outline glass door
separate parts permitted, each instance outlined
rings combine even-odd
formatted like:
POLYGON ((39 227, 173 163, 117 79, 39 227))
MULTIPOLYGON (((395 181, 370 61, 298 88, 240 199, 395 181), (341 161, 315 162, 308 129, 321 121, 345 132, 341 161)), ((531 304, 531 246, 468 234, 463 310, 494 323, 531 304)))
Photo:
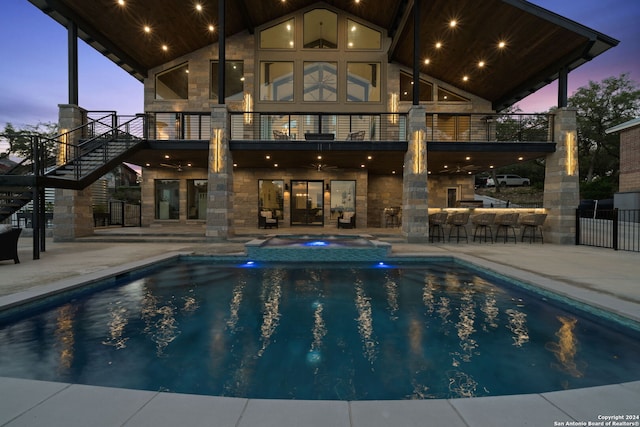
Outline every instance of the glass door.
POLYGON ((303 225, 324 226, 324 202, 323 181, 292 180, 291 185, 291 225, 303 225))

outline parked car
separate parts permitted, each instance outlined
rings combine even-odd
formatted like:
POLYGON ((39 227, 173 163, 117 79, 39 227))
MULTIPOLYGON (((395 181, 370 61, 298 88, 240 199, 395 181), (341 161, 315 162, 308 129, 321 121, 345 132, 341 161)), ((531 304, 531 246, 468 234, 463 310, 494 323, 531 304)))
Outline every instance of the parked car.
MULTIPOLYGON (((496 178, 498 185, 503 186, 530 186, 530 181, 528 178, 524 178, 517 175, 509 174, 503 175, 497 175, 496 178)), ((493 178, 488 178, 487 181, 486 186, 490 187, 495 186, 493 178)))

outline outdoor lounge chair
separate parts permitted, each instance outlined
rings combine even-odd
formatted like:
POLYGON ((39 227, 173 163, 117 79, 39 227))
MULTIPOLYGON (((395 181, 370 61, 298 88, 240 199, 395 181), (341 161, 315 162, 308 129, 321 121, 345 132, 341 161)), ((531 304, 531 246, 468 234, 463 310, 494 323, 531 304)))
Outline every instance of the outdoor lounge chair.
POLYGON ((339 216, 338 219, 337 228, 355 228, 355 212, 345 212, 339 216))
POLYGON ((15 264, 20 263, 18 256, 17 245, 19 237, 23 229, 19 228, 15 228, 7 227, 9 228, 5 231, 0 230, 0 260, 8 260, 13 259, 15 264))
POLYGON ((273 212, 269 210, 264 210, 259 213, 259 228, 274 228, 272 227, 278 228, 278 218, 273 216, 273 212))

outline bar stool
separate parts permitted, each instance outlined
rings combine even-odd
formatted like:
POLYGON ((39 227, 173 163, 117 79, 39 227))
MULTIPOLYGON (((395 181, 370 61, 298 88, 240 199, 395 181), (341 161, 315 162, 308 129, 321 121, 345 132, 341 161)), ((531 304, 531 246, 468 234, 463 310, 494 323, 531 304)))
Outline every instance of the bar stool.
POLYGON ((470 211, 464 211, 460 212, 456 212, 449 216, 447 221, 450 225, 449 236, 449 241, 451 240, 451 236, 454 229, 456 230, 456 234, 457 244, 460 240, 460 230, 463 229, 465 239, 468 244, 468 237, 466 228, 470 215, 470 211))
POLYGON ((542 226, 545 220, 546 220, 547 214, 529 214, 531 215, 526 215, 521 218, 520 223, 522 227, 521 241, 524 241, 525 235, 529 233, 529 239, 530 243, 535 242, 538 237, 537 234, 539 230, 539 232, 541 243, 543 243, 543 239, 542 226))
POLYGON ((482 230, 483 234, 479 236, 479 241, 482 241, 482 237, 484 236, 484 241, 487 242, 487 230, 489 233, 489 241, 493 242, 492 226, 496 215, 495 213, 483 213, 481 214, 474 215, 471 219, 472 224, 475 225, 473 241, 475 242, 477 236, 479 231, 482 230))
POLYGON ((508 232, 511 230, 514 239, 514 243, 516 243, 517 239, 515 231, 515 226, 517 223, 519 215, 518 213, 507 213, 505 214, 497 215, 494 222, 497 226, 495 241, 497 242, 501 230, 503 231, 505 244, 510 237, 508 232))
POLYGON ((429 239, 432 244, 437 230, 437 237, 439 242, 441 238, 444 242, 444 226, 446 223, 448 214, 445 212, 437 212, 439 213, 429 214, 429 239))

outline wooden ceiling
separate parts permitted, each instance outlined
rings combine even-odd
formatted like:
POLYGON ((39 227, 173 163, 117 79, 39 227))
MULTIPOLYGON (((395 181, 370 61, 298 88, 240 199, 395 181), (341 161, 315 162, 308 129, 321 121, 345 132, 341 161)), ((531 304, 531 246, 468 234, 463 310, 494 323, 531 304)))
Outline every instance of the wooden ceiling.
MULTIPOLYGON (((388 55, 389 60, 411 68, 413 64, 414 1, 420 1, 420 71, 491 101, 495 109, 507 107, 556 79, 561 68, 573 69, 617 44, 616 40, 522 0, 360 0, 327 0, 323 3, 311 0, 226 0, 226 36, 246 31, 253 33, 255 28, 301 9, 323 4, 342 10, 358 19, 385 29, 392 42, 388 55), (507 42, 505 49, 497 49, 500 40, 507 42), (448 26, 452 18, 459 23, 453 29, 448 26), (440 50, 434 47, 437 41, 442 43, 440 50), (479 60, 485 62, 484 68, 478 66, 479 60), (423 63, 428 57, 430 64, 423 63)), ((218 41, 218 0, 124 0, 124 5, 118 4, 118 0, 28 0, 65 26, 71 21, 77 24, 80 37, 135 77, 142 80, 152 68, 218 41), (146 24, 152 30, 147 34, 143 29, 146 24), (203 6, 201 11, 196 10, 196 2, 203 6), (209 31, 208 25, 214 25, 214 32, 209 31)))

